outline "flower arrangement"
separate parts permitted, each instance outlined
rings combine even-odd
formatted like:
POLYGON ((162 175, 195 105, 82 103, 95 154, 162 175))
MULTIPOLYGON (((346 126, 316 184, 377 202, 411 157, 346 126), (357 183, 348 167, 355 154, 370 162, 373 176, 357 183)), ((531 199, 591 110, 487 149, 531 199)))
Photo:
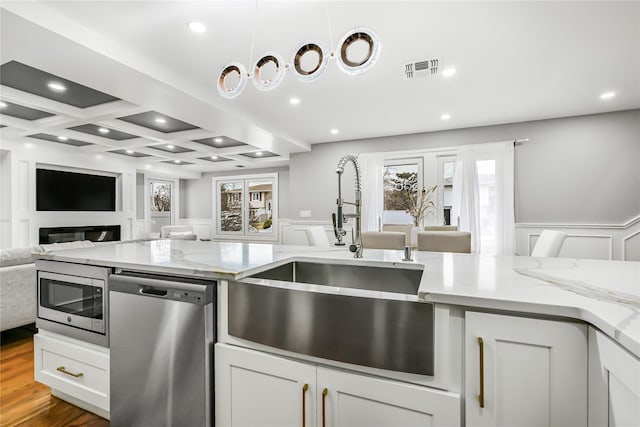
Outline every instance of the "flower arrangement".
POLYGON ((408 200, 408 205, 407 212, 412 216, 413 220, 414 226, 418 227, 425 216, 426 217, 430 209, 435 209, 435 204, 431 198, 437 189, 437 185, 430 187, 422 187, 422 189, 413 194, 408 200))

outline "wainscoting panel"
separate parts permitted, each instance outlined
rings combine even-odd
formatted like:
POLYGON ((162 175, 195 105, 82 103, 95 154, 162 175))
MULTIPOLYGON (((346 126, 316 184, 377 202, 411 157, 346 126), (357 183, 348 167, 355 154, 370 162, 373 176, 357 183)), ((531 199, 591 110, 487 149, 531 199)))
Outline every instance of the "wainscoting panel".
POLYGON ((18 185, 19 189, 18 196, 18 210, 24 212, 30 212, 30 203, 31 197, 35 190, 35 183, 31 186, 30 173, 30 162, 25 160, 18 161, 18 185))
MULTIPOLYGON (((600 259, 613 259, 613 237, 610 235, 576 234, 567 234, 567 236, 558 257, 573 258, 600 259)), ((538 239, 540 234, 529 234, 529 254, 531 253, 538 239)))
POLYGON ((31 223, 30 219, 22 219, 18 221, 18 244, 14 247, 24 247, 33 245, 30 233, 31 227, 31 223))
POLYGON ((12 247, 11 221, 7 219, 8 220, 0 220, 0 249, 7 249, 12 247))
MULTIPOLYGON (((280 220, 281 240, 281 244, 292 245, 310 245, 306 233, 306 229, 311 226, 322 226, 331 245, 336 241, 332 223, 327 221, 312 221, 286 220, 280 220)), ((347 232, 344 241, 348 244, 351 240, 351 224, 345 224, 344 228, 347 232)))
POLYGON ((623 238, 623 255, 622 259, 629 261, 640 261, 640 230, 638 230, 623 238))
POLYGON ((632 261, 640 261, 640 215, 623 224, 548 224, 516 223, 516 254, 521 255, 529 255, 540 233, 545 229, 561 230, 567 233, 567 237, 560 253, 560 257, 577 258, 606 259, 632 261))

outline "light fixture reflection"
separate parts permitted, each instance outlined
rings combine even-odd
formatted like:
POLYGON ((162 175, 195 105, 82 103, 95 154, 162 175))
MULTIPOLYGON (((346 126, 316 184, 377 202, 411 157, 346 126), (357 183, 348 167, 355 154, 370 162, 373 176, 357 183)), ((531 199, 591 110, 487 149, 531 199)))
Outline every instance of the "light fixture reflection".
POLYGON ((99 127, 98 130, 99 133, 104 134, 108 134, 110 132, 109 129, 103 127, 99 127))
POLYGON ((49 82, 47 86, 52 90, 56 92, 64 92, 66 89, 66 87, 62 84, 58 82, 49 82))
POLYGON ((600 98, 603 100, 614 98, 616 95, 616 93, 612 91, 608 91, 610 92, 606 92, 600 95, 600 98))
POLYGON ((64 136, 57 136, 57 139, 61 141, 67 141, 68 139, 68 137, 64 136))
POLYGON ((206 26, 200 22, 192 21, 187 24, 188 28, 192 31, 196 33, 202 33, 206 31, 206 26))
POLYGON ((442 75, 445 77, 449 77, 454 75, 456 73, 456 69, 454 68, 447 68, 442 71, 442 75))

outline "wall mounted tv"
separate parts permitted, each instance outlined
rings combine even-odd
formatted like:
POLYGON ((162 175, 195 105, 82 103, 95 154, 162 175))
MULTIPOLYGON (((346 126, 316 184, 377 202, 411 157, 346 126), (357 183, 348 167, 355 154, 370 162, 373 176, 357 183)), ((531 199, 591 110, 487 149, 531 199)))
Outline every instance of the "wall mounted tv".
POLYGON ((116 211, 116 177, 110 176, 96 175, 37 168, 36 173, 36 211, 116 211))

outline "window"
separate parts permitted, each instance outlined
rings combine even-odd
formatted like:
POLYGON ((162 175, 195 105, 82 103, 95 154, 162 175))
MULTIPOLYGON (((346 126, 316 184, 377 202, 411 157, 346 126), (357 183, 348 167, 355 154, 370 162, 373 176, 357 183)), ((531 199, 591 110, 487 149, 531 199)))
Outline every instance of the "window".
POLYGON ((442 206, 442 211, 438 213, 438 224, 451 225, 457 225, 457 220, 453 218, 453 224, 452 223, 451 212, 452 206, 453 184, 455 170, 456 156, 447 155, 438 158, 438 168, 439 172, 438 179, 438 186, 441 190, 440 194, 441 194, 440 206, 442 206))
POLYGON ((383 224, 413 224, 413 219, 407 210, 409 205, 409 198, 414 197, 418 189, 422 187, 422 159, 399 159, 385 162, 383 173, 383 224))
POLYGON ((479 192, 480 224, 480 252, 483 254, 496 254, 497 250, 496 234, 497 230, 496 184, 496 161, 492 159, 490 160, 480 160, 476 161, 478 177, 479 192))
POLYGON ((277 231, 275 225, 277 218, 277 174, 262 174, 233 177, 219 177, 213 179, 215 195, 214 209, 215 215, 215 232, 217 238, 231 238, 265 240, 277 240, 277 231))
POLYGON ((150 231, 154 233, 159 233, 162 226, 172 225, 172 182, 155 180, 149 181, 150 189, 150 231))

